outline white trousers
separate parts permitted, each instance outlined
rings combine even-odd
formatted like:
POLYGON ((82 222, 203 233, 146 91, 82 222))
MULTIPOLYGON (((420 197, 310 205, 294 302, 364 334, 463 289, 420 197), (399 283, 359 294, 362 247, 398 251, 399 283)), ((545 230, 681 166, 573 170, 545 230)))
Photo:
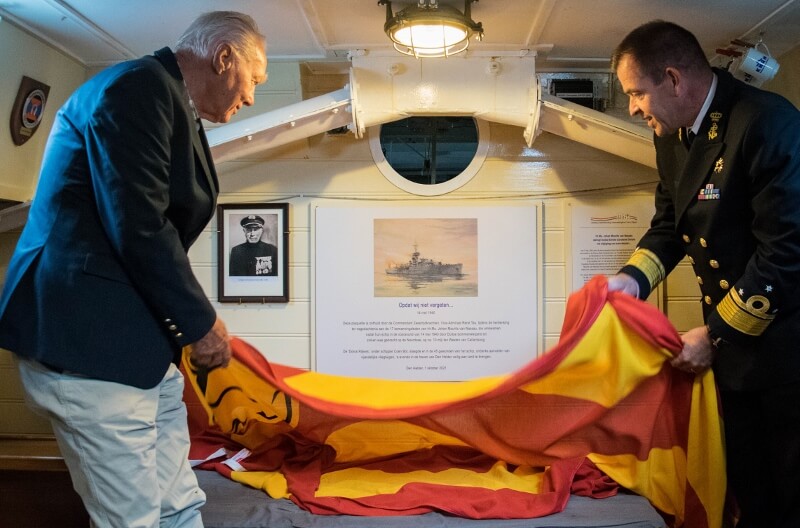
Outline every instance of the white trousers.
POLYGON ((116 383, 96 380, 66 372, 56 373, 33 361, 18 359, 17 363, 27 403, 32 409, 49 418, 60 449, 70 473, 74 488, 81 497, 91 519, 92 526, 100 528, 151 528, 184 527, 199 528, 203 526, 199 509, 206 501, 188 461, 189 440, 185 405, 182 400, 183 378, 179 370, 172 364, 163 380, 155 388, 144 390, 116 383))

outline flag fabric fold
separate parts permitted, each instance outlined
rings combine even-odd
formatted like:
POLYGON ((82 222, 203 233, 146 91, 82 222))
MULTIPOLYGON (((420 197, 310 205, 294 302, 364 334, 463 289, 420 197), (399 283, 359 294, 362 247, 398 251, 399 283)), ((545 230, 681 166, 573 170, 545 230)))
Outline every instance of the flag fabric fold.
POLYGON ((183 369, 188 381, 185 394, 192 438, 191 457, 200 468, 217 470, 232 479, 260 489, 275 498, 286 497, 314 514, 409 515, 437 511, 470 518, 523 518, 549 515, 563 510, 571 494, 601 498, 616 494, 620 486, 647 498, 673 527, 720 527, 725 493, 725 476, 721 422, 712 372, 692 376, 672 368, 668 360, 681 349, 680 337, 662 313, 650 305, 617 292, 608 292, 606 278, 598 276, 569 298, 559 344, 513 373, 458 382, 411 382, 334 376, 271 363, 243 340, 233 339, 234 356, 229 367, 202 373, 193 367, 184 353, 183 369))

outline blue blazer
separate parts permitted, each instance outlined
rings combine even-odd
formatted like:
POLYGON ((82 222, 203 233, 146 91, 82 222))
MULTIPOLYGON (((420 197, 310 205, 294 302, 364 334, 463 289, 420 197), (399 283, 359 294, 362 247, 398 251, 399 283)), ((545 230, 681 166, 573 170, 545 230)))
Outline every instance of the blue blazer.
POLYGON ((214 214, 219 185, 204 133, 192 110, 178 64, 168 47, 152 55, 122 63, 99 73, 79 88, 58 112, 45 151, 37 190, 24 228, 8 268, 5 286, 0 301, 0 346, 26 358, 94 378, 145 388, 156 386, 184 346, 201 338, 211 329, 217 314, 192 272, 187 252, 214 214))

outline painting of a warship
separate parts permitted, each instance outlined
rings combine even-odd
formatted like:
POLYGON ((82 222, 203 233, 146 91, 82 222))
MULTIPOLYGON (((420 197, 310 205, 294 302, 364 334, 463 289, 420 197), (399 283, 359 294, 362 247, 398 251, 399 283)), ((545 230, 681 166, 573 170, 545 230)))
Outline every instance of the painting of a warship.
POLYGON ((419 278, 429 278, 433 279, 446 277, 451 278, 457 278, 462 276, 462 263, 444 263, 429 258, 421 257, 416 243, 414 243, 414 250, 409 261, 403 264, 391 265, 385 270, 386 274, 406 277, 419 278))

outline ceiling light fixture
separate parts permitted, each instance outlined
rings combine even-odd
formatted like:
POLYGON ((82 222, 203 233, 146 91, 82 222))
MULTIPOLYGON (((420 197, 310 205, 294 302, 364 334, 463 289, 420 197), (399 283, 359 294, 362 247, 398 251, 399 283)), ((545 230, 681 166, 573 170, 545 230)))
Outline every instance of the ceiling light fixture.
POLYGON ((471 19, 470 6, 474 0, 466 0, 463 14, 456 8, 446 5, 439 5, 437 0, 419 0, 417 4, 406 7, 395 14, 392 13, 392 2, 388 0, 380 0, 377 5, 386 5, 386 19, 384 30, 394 44, 395 49, 402 53, 419 58, 426 57, 447 57, 464 51, 468 48, 470 39, 474 34, 479 41, 483 36, 483 28, 481 23, 476 23, 471 19))

